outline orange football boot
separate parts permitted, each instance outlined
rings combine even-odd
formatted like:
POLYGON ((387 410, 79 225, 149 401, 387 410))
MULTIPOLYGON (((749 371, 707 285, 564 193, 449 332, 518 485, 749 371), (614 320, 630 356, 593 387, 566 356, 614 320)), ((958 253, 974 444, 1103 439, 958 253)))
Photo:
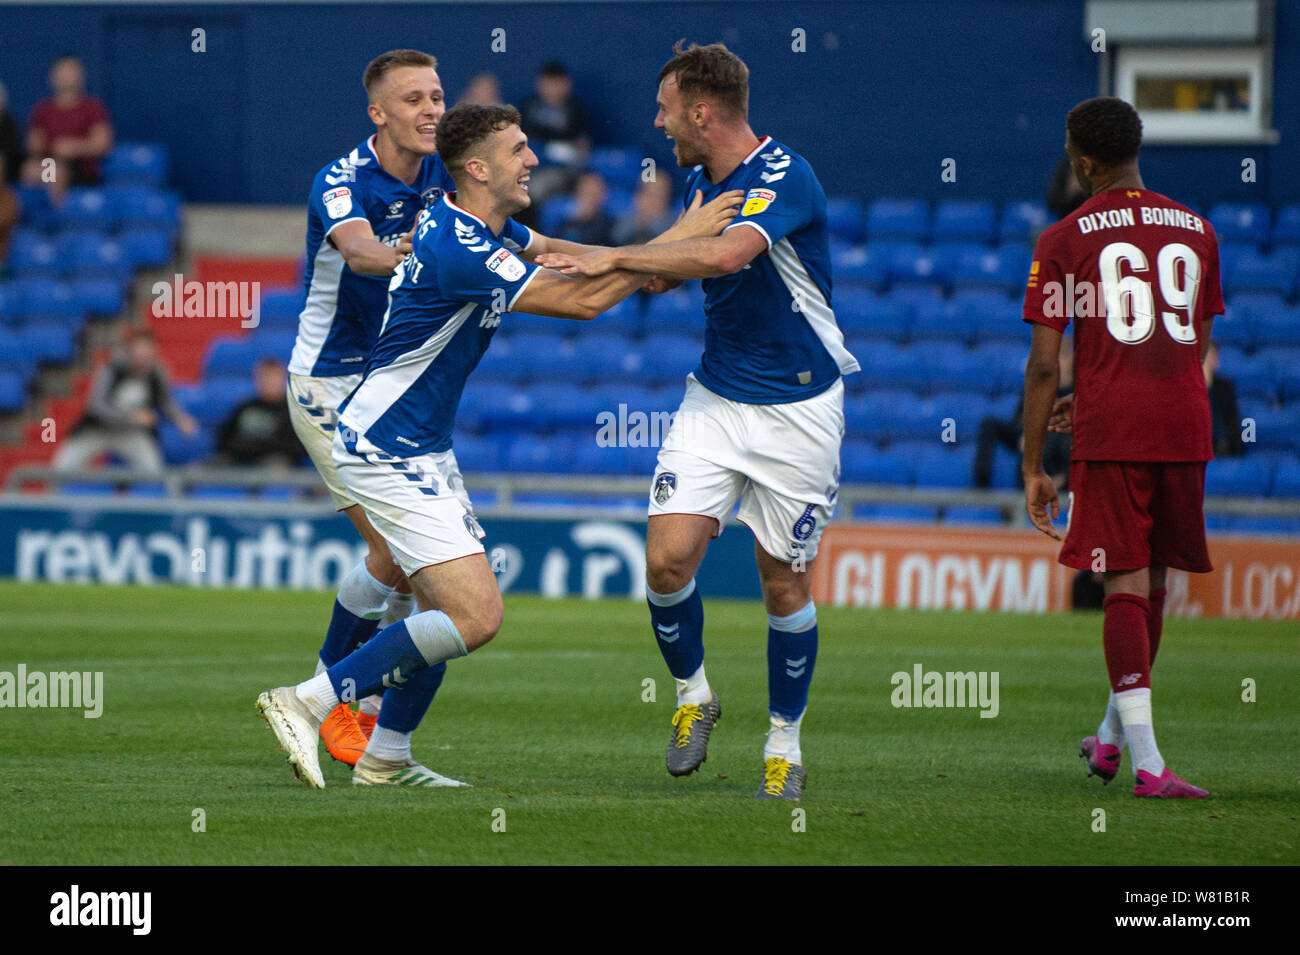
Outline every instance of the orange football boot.
POLYGON ((359 710, 355 715, 355 720, 358 727, 368 741, 371 737, 377 722, 378 714, 368 714, 363 710, 359 710))
POLYGON ((366 735, 359 729, 355 715, 346 704, 340 704, 329 714, 320 727, 319 734, 330 755, 336 760, 354 767, 364 752, 368 741, 366 735))

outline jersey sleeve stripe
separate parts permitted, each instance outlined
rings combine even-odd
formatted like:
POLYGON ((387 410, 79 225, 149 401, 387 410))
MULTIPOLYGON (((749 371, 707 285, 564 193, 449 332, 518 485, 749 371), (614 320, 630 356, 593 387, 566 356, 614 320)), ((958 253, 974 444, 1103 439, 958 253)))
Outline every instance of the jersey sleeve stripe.
POLYGON ((748 226, 759 232, 763 236, 770 252, 773 244, 769 235, 758 223, 751 221, 743 221, 733 223, 725 228, 723 232, 742 226, 748 226))
POLYGON ((357 221, 361 221, 369 224, 369 219, 364 216, 351 216, 332 224, 325 232, 323 238, 327 238, 338 227, 348 222, 357 221))
POLYGON ((542 270, 541 266, 534 266, 532 271, 523 282, 518 290, 510 300, 507 306, 508 311, 513 309, 514 304, 540 272, 542 270))

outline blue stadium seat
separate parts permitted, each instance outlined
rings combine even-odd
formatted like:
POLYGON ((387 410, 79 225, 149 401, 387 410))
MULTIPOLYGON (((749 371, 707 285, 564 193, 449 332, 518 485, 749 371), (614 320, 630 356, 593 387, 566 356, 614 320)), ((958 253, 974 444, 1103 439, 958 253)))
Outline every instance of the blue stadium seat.
POLYGON ((877 243, 870 246, 860 245, 848 245, 832 241, 830 247, 832 278, 837 288, 847 285, 863 285, 875 288, 883 287, 888 279, 889 263, 892 250, 882 247, 883 243, 877 243))
POLYGON ((296 330, 300 314, 304 305, 304 291, 300 286, 287 288, 262 288, 260 295, 260 327, 267 330, 274 329, 296 330))
POLYGON ((1224 315, 1214 319, 1211 332, 1212 338, 1221 346, 1221 357, 1226 354, 1223 349, 1232 348, 1244 350, 1253 348, 1255 343, 1255 335, 1252 323, 1250 310, 1242 308, 1235 300, 1227 301, 1224 315))
POLYGON ((827 210, 828 230, 832 240, 839 240, 849 243, 860 243, 865 236, 865 213, 863 204, 860 199, 848 197, 832 197, 827 199, 827 210))
POLYGON ((1279 208, 1277 214, 1272 233, 1272 244, 1276 246, 1300 245, 1300 204, 1288 204, 1279 208))
POLYGON ((1239 257, 1231 268, 1224 269, 1224 293, 1230 296, 1246 292, 1259 292, 1276 294, 1285 298, 1292 296, 1296 288, 1297 272, 1300 272, 1300 248, 1284 246, 1267 255, 1239 257))
POLYGON ((895 284, 888 290, 885 296, 886 300, 903 305, 913 311, 920 303, 941 301, 944 297, 943 286, 937 283, 916 281, 895 284))
POLYGON ((150 229, 165 232, 169 238, 174 235, 179 225, 179 201, 176 195, 158 189, 137 185, 125 186, 111 186, 105 189, 105 196, 113 217, 124 228, 150 229))
POLYGON ((1268 241, 1270 213, 1267 205, 1262 203, 1219 203, 1211 208, 1208 216, 1219 239, 1226 242, 1243 241, 1261 245, 1268 241))
POLYGON ((102 187, 70 187, 61 208, 56 212, 59 223, 70 223, 82 230, 94 230, 102 233, 110 231, 118 225, 116 211, 102 187))
POLYGON ((919 391, 928 388, 930 383, 930 372, 924 360, 923 349, 893 347, 883 344, 857 356, 862 367, 862 374, 868 388, 895 388, 919 391))
MULTIPOLYGON (((642 337, 646 330, 642 307, 642 295, 637 295, 622 301, 596 318, 589 328, 582 329, 580 334, 584 335, 594 331, 618 335, 629 339, 642 337)), ((702 328, 702 311, 699 322, 702 328)), ((502 328, 507 327, 504 322, 502 328)))
POLYGON ((1023 285, 1026 272, 1022 245, 1011 244, 993 248, 974 246, 963 247, 958 253, 953 264, 951 276, 954 288, 994 288, 1005 293, 1017 290, 1023 285))
POLYGON ((202 428, 194 436, 186 436, 168 421, 162 421, 159 430, 159 440, 165 462, 171 465, 184 465, 210 457, 214 449, 214 433, 208 428, 202 428))
POLYGON ((642 170, 643 155, 635 150, 618 147, 598 147, 593 149, 588 160, 587 169, 600 174, 611 188, 635 189, 639 183, 642 170))
POLYGON ((457 425, 468 430, 483 435, 489 430, 486 426, 486 418, 489 413, 500 407, 507 407, 512 396, 521 390, 515 385, 496 382, 482 378, 477 372, 470 377, 463 392, 457 414, 457 425))
POLYGON ((692 296, 681 290, 651 296, 645 318, 647 333, 653 338, 663 333, 696 334, 702 330, 704 323, 702 309, 692 296))
POLYGON ((203 377, 206 379, 223 376, 249 378, 257 359, 258 351, 257 346, 249 339, 222 337, 215 340, 209 347, 203 363, 203 377))
POLYGON ((999 377, 995 370, 991 371, 981 355, 963 348, 949 349, 932 349, 927 356, 931 369, 931 383, 934 388, 977 394, 986 397, 994 393, 998 387, 999 377))
POLYGON ((934 523, 938 517, 938 508, 927 505, 872 503, 860 505, 854 512, 854 518, 879 523, 934 523))
POLYGON ((43 278, 52 279, 60 277, 64 269, 64 264, 60 261, 58 249, 55 242, 24 230, 20 232, 15 232, 11 240, 10 251, 8 261, 14 274, 28 278, 43 278))
POLYGON ((69 283, 50 279, 22 279, 15 283, 15 291, 21 302, 23 323, 44 322, 63 325, 74 332, 80 329, 84 321, 84 310, 76 298, 73 286, 69 283))
POLYGON ((867 218, 867 236, 872 243, 882 239, 921 241, 926 239, 929 229, 929 210, 926 201, 918 199, 893 199, 881 198, 873 201, 869 206, 867 218))
POLYGON ((564 462, 572 458, 576 450, 576 443, 570 440, 557 439, 553 436, 549 438, 540 438, 530 433, 516 433, 509 442, 505 450, 504 467, 507 471, 519 473, 544 473, 560 469, 564 462))
POLYGON ((643 358, 643 372, 650 381, 657 382, 680 381, 698 365, 703 351, 702 342, 695 337, 672 335, 653 335, 648 335, 643 358))
POLYGON ((935 212, 932 230, 933 241, 972 241, 990 244, 996 238, 997 224, 993 202, 974 200, 949 200, 940 202, 935 212))
POLYGON ((633 212, 635 203, 634 193, 631 188, 619 188, 614 184, 610 184, 606 200, 603 206, 604 211, 612 218, 617 220, 626 216, 633 212))
POLYGON ((1258 400, 1269 404, 1276 400, 1279 390, 1276 372, 1272 363, 1251 358, 1245 358, 1234 364, 1232 372, 1228 375, 1233 381, 1239 401, 1258 400))
POLYGON ((22 410, 26 404, 27 379, 11 366, 5 365, 0 367, 0 414, 13 414, 22 410))
POLYGON ((983 395, 968 391, 956 391, 947 390, 933 392, 928 403, 933 413, 933 419, 936 423, 935 434, 940 434, 940 425, 945 418, 952 418, 954 422, 956 443, 963 447, 974 447, 981 419, 988 413, 988 399, 983 395))
POLYGON ((1267 495, 1270 483, 1270 474, 1266 463, 1248 456, 1237 458, 1221 458, 1210 461, 1207 466, 1205 495, 1247 496, 1260 497, 1267 495))
POLYGON ((1274 364, 1278 387, 1281 393, 1282 401, 1289 407, 1300 407, 1300 358, 1293 362, 1289 361, 1285 366, 1274 364))
POLYGON ((973 443, 965 445, 949 446, 937 445, 921 456, 917 466, 916 483, 917 487, 940 487, 963 488, 971 485, 975 447, 973 443))
POLYGON ((69 283, 71 292, 74 300, 81 311, 101 316, 117 315, 125 305, 125 295, 123 286, 112 279, 91 279, 74 279, 69 283))
POLYGON ((1254 309, 1252 313, 1252 327, 1256 335, 1256 345, 1289 346, 1300 346, 1300 307, 1294 306, 1277 308, 1254 309))
MULTIPOLYGON (((996 490, 1014 490, 1020 488, 1020 455, 1014 451, 998 446, 994 452, 991 487, 996 490)), ((1000 417, 1010 417, 1008 413, 1000 417)))
POLYGON ((252 343, 254 352, 258 359, 267 358, 274 358, 287 365, 296 339, 296 332, 286 331, 267 330, 259 326, 254 330, 250 339, 252 343))
POLYGON ((1300 498, 1300 461, 1293 460, 1279 465, 1274 476, 1273 495, 1279 497, 1293 497, 1300 498))
POLYGON ((1002 511, 994 507, 946 507, 943 512, 943 520, 945 524, 984 525, 1002 525, 1006 523, 1002 511))
MULTIPOLYGON (((567 473, 590 475, 625 475, 633 472, 633 465, 630 448, 598 445, 593 436, 589 435, 583 440, 575 440, 568 445, 570 452, 563 461, 557 462, 557 470, 567 473)), ((650 469, 642 469, 641 473, 648 474, 650 469)))
POLYGON ((237 405, 253 396, 255 388, 249 376, 245 374, 235 377, 214 377, 205 381, 202 386, 203 401, 198 407, 191 409, 191 413, 202 423, 215 429, 221 425, 237 405))
POLYGON ((51 323, 43 321, 25 326, 22 333, 23 345, 29 355, 37 362, 64 364, 72 362, 76 358, 78 339, 79 323, 76 328, 71 328, 64 322, 51 323))
MULTIPOLYGON (((514 347, 514 337, 504 337, 499 334, 493 337, 491 344, 481 358, 475 370, 474 377, 516 382, 525 381, 525 370, 518 356, 519 352, 514 347)), ((507 316, 506 321, 510 320, 511 316, 507 316)))
POLYGON ((950 301, 919 303, 912 314, 911 337, 915 342, 938 341, 965 344, 971 341, 977 330, 972 323, 972 311, 950 301))
POLYGON ((557 235, 564 223, 573 215, 578 203, 574 197, 567 195, 559 195, 548 199, 542 207, 538 215, 538 222, 540 230, 547 235, 557 235))
POLYGON ((911 486, 914 471, 914 467, 908 458, 893 451, 879 450, 866 441, 845 441, 841 450, 842 479, 846 483, 856 483, 911 486))
POLYGON ((991 289, 958 289, 952 296, 953 306, 967 310, 973 339, 977 343, 998 342, 1002 341, 1020 343, 1027 352, 1031 332, 1022 319, 1021 303, 1019 299, 991 289))
POLYGON ((556 329, 557 334, 548 334, 541 332, 526 332, 517 334, 512 342, 518 362, 529 379, 546 381, 576 380, 586 369, 582 355, 573 342, 561 336, 556 329))
POLYGON ((43 186, 19 184, 13 187, 21 205, 23 226, 38 230, 52 228, 57 220, 48 189, 43 186))
POLYGON ((241 501, 253 499, 254 495, 252 491, 246 488, 237 486, 211 485, 196 484, 188 489, 186 496, 194 500, 233 501, 241 501))
POLYGON ((114 184, 139 184, 157 187, 163 185, 167 175, 168 157, 166 148, 160 144, 142 143, 119 143, 106 158, 103 169, 105 181, 114 184))
POLYGON ((990 378, 995 381, 994 390, 999 394, 1019 392, 1023 385, 1024 371, 1029 349, 1027 337, 1023 344, 1006 341, 987 341, 982 339, 973 352, 986 369, 990 378))
POLYGON ((535 426, 544 429, 583 429, 589 434, 595 434, 597 414, 602 410, 600 394, 592 389, 584 389, 575 384, 567 382, 534 383, 531 389, 535 411, 535 426))
POLYGON ((481 426, 481 430, 487 433, 517 431, 532 434, 539 409, 539 403, 534 389, 511 389, 500 399, 489 406, 483 406, 478 411, 478 420, 481 426))
POLYGON ((23 306, 19 289, 16 283, 7 281, 0 281, 0 324, 15 324, 22 314, 23 306))
POLYGON ((133 265, 121 243, 113 239, 86 233, 73 233, 60 240, 58 254, 64 265, 65 275, 77 278, 101 278, 125 283, 132 273, 133 265))
POLYGON ((1032 242, 1038 233, 1049 224, 1050 215, 1043 200, 1021 200, 1010 202, 1004 207, 999 226, 999 239, 1003 242, 1032 242))
POLYGON ((1300 450, 1300 409, 1265 409, 1253 410, 1250 416, 1255 419, 1255 446, 1263 450, 1300 450))
POLYGON ((503 468, 503 450, 500 442, 489 438, 472 434, 458 434, 453 439, 453 451, 462 473, 489 473, 499 471, 503 468))
POLYGON ((122 231, 118 237, 123 253, 133 268, 157 268, 165 265, 172 260, 172 245, 170 233, 160 229, 131 227, 122 231))

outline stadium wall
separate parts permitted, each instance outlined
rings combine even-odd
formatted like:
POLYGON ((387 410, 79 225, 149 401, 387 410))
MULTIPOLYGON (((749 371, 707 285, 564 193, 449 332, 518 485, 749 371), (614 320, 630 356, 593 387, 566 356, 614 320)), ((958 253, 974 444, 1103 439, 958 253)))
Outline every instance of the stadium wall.
MULTIPOLYGON (((171 584, 208 588, 331 589, 364 554, 348 519, 312 505, 247 504, 226 508, 189 502, 100 505, 66 500, 14 498, 0 503, 0 578, 46 583, 171 584)), ((828 528, 812 573, 813 598, 822 605, 1043 613, 1070 610, 1072 572, 1055 562, 1058 545, 1034 531, 841 523, 828 528)), ((503 590, 552 596, 617 597, 644 600, 644 522, 604 519, 494 517, 484 513, 488 554, 503 590)), ((1210 552, 1216 571, 1204 576, 1170 571, 1166 608, 1170 616, 1300 620, 1300 551, 1293 543, 1261 538, 1211 536, 1210 552)), ((745 527, 731 523, 711 546, 696 578, 709 599, 755 599, 761 596, 752 557, 754 539, 745 527)))
MULTIPOLYGON (((455 97, 474 73, 489 69, 500 77, 506 97, 517 101, 530 90, 533 73, 548 58, 564 59, 598 122, 597 142, 635 146, 662 164, 673 162, 664 138, 653 129, 655 78, 675 39, 724 40, 745 57, 753 70, 751 110, 757 131, 771 133, 808 157, 831 194, 1009 200, 1042 195, 1063 145, 1063 115, 1071 105, 1098 92, 1098 62, 1083 34, 1083 0, 867 0, 847 2, 289 4, 277 5, 77 4, 38 6, 0 4, 0 80, 8 85, 13 112, 22 118, 45 92, 45 77, 52 57, 73 52, 87 60, 92 91, 107 99, 121 140, 163 141, 172 149, 175 181, 190 201, 301 204, 313 172, 369 133, 359 78, 367 59, 383 49, 411 45, 436 52, 449 93, 455 97), (957 182, 941 182, 941 163, 956 158, 957 182), (191 50, 194 29, 204 29, 205 52, 191 50)), ((1300 167, 1300 84, 1283 80, 1300 71, 1300 4, 1279 3, 1277 14, 1273 127, 1285 131, 1277 146, 1147 147, 1143 168, 1149 186, 1201 206, 1218 201, 1300 202, 1300 179, 1287 173, 1300 167), (1242 158, 1257 159, 1257 183, 1241 182, 1242 158)))

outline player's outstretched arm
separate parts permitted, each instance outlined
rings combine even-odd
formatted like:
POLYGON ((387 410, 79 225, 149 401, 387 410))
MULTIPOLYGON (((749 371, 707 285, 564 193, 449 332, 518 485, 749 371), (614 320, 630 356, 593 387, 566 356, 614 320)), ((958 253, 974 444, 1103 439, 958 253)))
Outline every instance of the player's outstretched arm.
POLYGON ((352 271, 363 274, 382 276, 389 276, 412 249, 410 234, 396 247, 388 246, 376 239, 368 222, 358 220, 341 223, 329 235, 329 239, 339 251, 352 271))
POLYGON ((736 229, 718 234, 736 215, 744 193, 737 190, 725 193, 706 203, 702 203, 702 193, 697 190, 691 205, 674 226, 646 245, 628 246, 598 251, 578 257, 560 254, 547 255, 538 259, 539 263, 572 275, 598 276, 620 269, 649 273, 666 280, 680 280, 711 277, 735 272, 767 249, 766 240, 754 229, 736 229))
POLYGON ((1059 357, 1061 333, 1045 324, 1033 323, 1031 349, 1026 368, 1023 398, 1024 428, 1022 471, 1026 493, 1026 506, 1031 521, 1036 528, 1056 540, 1062 539, 1052 525, 1052 519, 1060 515, 1056 487, 1050 476, 1045 473, 1042 462, 1048 423, 1056 398, 1059 380, 1059 357))

